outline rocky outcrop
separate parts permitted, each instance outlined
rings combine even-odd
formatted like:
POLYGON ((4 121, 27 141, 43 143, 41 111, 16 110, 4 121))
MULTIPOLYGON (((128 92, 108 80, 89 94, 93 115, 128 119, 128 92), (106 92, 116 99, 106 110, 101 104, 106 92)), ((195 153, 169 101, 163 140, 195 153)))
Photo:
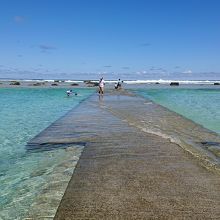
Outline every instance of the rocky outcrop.
POLYGON ((71 86, 79 86, 79 84, 77 83, 72 83, 71 86))
POLYGON ((12 85, 20 85, 20 82, 16 81, 13 81, 9 84, 12 85))
POLYGON ((98 82, 94 82, 89 80, 85 80, 84 83, 89 87, 94 87, 99 85, 98 82))
POLYGON ((171 81, 170 86, 179 86, 179 82, 172 82, 171 81))

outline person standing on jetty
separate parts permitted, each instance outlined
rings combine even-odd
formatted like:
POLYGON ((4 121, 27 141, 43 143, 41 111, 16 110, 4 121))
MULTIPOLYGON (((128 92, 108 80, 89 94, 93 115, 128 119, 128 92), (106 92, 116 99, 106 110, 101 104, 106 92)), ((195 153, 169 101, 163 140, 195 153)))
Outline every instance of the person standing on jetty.
POLYGON ((104 77, 102 77, 99 82, 99 94, 104 94, 104 88, 105 82, 103 78, 104 77))
POLYGON ((121 79, 118 79, 118 81, 119 82, 115 83, 115 89, 121 89, 122 85, 123 80, 122 82, 121 79))

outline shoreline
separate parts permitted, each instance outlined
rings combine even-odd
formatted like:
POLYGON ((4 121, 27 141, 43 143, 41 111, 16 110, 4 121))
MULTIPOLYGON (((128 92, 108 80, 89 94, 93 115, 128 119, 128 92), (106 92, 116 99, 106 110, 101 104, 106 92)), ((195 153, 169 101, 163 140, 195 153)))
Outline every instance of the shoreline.
MULTIPOLYGON (((17 88, 21 87, 22 88, 26 87, 29 88, 71 88, 97 88, 97 84, 99 80, 49 80, 37 79, 31 80, 11 79, 0 79, 0 88, 17 88)), ((219 88, 220 84, 220 80, 168 80, 164 80, 158 79, 160 80, 124 80, 123 87, 128 88, 140 87, 147 86, 147 87, 151 86, 156 88, 161 87, 170 87, 171 82, 172 83, 178 83, 178 85, 174 86, 175 88, 182 87, 195 86, 202 87, 211 86, 214 88, 219 88)), ((114 88, 114 84, 118 81, 116 80, 105 80, 106 84, 106 88, 114 88)))

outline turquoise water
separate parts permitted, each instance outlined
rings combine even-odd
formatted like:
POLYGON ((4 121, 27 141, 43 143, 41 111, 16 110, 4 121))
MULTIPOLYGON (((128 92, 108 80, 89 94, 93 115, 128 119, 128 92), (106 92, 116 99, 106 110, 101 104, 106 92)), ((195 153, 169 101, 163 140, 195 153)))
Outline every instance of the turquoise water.
MULTIPOLYGON (((61 149, 54 150, 50 152, 39 152, 31 153, 26 151, 25 146, 28 141, 53 122, 93 93, 94 89, 74 89, 78 92, 78 96, 65 97, 65 89, 63 89, 15 88, 11 89, 7 88, 1 88, 0 91, 0 195, 0 219, 23 219, 28 210, 36 197, 42 189, 46 187, 49 174, 55 169, 57 164, 62 163, 68 156, 65 150, 61 149)), ((80 152, 74 148, 74 152, 80 152)))
POLYGON ((205 127, 220 134, 220 89, 206 88, 163 88, 163 89, 160 88, 156 89, 139 89, 134 91, 142 96, 147 98, 163 106, 184 116, 205 127))

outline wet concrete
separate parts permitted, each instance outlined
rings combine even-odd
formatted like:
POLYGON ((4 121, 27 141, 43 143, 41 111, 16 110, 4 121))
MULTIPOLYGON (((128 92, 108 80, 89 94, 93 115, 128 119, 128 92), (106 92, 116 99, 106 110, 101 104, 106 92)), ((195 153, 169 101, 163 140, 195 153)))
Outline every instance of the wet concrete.
POLYGON ((138 126, 141 122, 137 115, 141 116, 144 112, 149 114, 149 108, 153 108, 148 102, 140 98, 131 96, 125 93, 116 94, 109 91, 102 99, 95 95, 77 108, 71 111, 64 117, 56 122, 29 143, 31 144, 81 142, 86 143, 83 151, 57 211, 55 219, 170 219, 220 219, 220 175, 210 171, 201 166, 198 160, 179 146, 168 139, 147 132, 138 126))

